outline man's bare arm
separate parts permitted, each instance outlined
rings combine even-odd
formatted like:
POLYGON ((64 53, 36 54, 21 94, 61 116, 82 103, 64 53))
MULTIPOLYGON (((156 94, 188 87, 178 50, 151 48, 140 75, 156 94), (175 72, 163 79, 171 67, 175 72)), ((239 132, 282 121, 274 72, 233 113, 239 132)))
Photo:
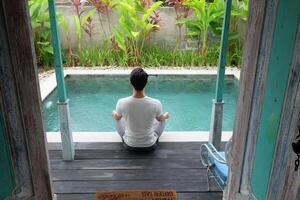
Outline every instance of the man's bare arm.
POLYGON ((166 112, 164 113, 155 119, 157 119, 159 121, 163 121, 169 118, 169 114, 170 113, 166 112))
POLYGON ((122 115, 118 114, 114 109, 112 112, 112 117, 116 120, 118 121, 119 120, 122 118, 122 115))

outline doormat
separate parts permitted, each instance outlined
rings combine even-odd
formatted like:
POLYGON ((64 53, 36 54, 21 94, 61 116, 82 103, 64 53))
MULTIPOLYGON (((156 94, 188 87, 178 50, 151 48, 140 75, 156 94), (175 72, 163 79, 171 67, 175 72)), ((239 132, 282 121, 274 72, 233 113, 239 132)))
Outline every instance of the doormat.
POLYGON ((177 200, 177 195, 175 190, 142 190, 140 191, 102 191, 96 192, 96 200, 177 200))

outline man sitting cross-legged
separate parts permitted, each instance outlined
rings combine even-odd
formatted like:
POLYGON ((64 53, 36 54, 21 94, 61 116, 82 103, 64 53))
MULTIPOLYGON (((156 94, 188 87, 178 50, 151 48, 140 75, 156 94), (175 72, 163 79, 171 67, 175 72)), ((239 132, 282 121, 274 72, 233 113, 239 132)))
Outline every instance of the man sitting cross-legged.
POLYGON ((161 135, 164 129, 165 121, 169 116, 168 112, 162 113, 162 106, 159 100, 155 99, 145 96, 144 89, 147 83, 148 78, 148 74, 141 68, 135 68, 130 75, 130 82, 133 87, 133 93, 131 96, 119 99, 116 106, 116 110, 112 111, 112 116, 116 121, 116 127, 118 132, 122 138, 125 148, 132 151, 136 151, 143 152, 150 151, 154 150, 158 143, 158 139, 161 135))

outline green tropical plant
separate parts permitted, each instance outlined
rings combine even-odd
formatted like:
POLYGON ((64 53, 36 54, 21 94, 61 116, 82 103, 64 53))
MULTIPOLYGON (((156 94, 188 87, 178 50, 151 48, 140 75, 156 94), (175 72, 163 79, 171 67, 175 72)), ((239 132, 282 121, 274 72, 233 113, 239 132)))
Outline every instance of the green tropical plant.
MULTIPOLYGON (((179 21, 180 19, 184 19, 188 17, 190 9, 190 7, 184 4, 186 0, 167 0, 168 5, 174 8, 176 16, 176 20, 179 21)), ((176 23, 176 27, 178 28, 177 48, 183 46, 181 45, 182 39, 182 31, 183 23, 176 23)))
POLYGON ((156 31, 160 25, 151 23, 149 19, 157 7, 161 6, 161 2, 156 2, 151 5, 147 8, 143 6, 140 0, 115 0, 113 7, 119 18, 119 25, 113 28, 113 41, 121 51, 123 51, 128 60, 131 60, 133 65, 137 65, 140 63, 140 59, 145 41, 152 31, 156 31))
POLYGON ((240 28, 246 25, 247 18, 248 14, 248 0, 242 0, 244 1, 237 0, 233 0, 232 3, 231 19, 230 30, 231 35, 235 35, 235 37, 230 38, 229 43, 228 53, 229 57, 229 61, 231 65, 240 66, 242 58, 243 41, 244 31, 240 28))
POLYGON ((233 0, 232 3, 232 8, 231 15, 234 16, 238 16, 241 20, 245 21, 247 20, 248 12, 248 8, 249 0, 233 0))
POLYGON ((50 23, 48 11, 48 7, 47 0, 31 0, 28 2, 30 13, 32 30, 34 38, 34 42, 37 58, 38 65, 42 65, 49 66, 53 61, 53 49, 52 47, 50 37, 51 39, 50 30, 50 23))
MULTIPOLYGON (((28 2, 30 14, 32 30, 34 38, 34 42, 37 58, 38 67, 39 66, 51 66, 53 62, 53 48, 51 42, 51 36, 50 21, 48 7, 48 1, 46 0, 29 0, 28 2)), ((64 17, 61 13, 57 12, 57 22, 59 26, 63 27, 64 30, 67 30, 68 28, 66 21, 64 17)))
MULTIPOLYGON (((139 66, 146 67, 176 66, 181 66, 179 67, 188 66, 201 66, 201 55, 197 54, 192 50, 187 50, 183 51, 166 46, 160 46, 156 44, 146 44, 143 49, 143 53, 140 58, 139 66)), ((125 66, 130 65, 129 61, 130 62, 122 51, 113 51, 107 47, 94 47, 82 49, 82 51, 78 52, 78 56, 74 57, 70 57, 63 55, 64 66, 84 66, 88 67, 101 66, 125 66)), ((216 51, 210 51, 209 47, 208 54, 212 60, 209 60, 211 65, 216 65, 217 61, 215 55, 210 56, 211 52, 213 55, 216 51)))
POLYGON ((91 41, 93 25, 92 24, 92 17, 96 11, 96 9, 95 8, 87 10, 88 9, 83 9, 83 8, 85 1, 75 0, 71 0, 71 2, 74 8, 75 12, 75 14, 73 18, 74 20, 75 27, 77 38, 77 43, 78 51, 82 50, 81 49, 81 44, 82 40, 83 32, 86 32, 89 36, 91 41))
POLYGON ((110 11, 113 4, 111 0, 87 0, 89 3, 93 5, 97 12, 99 20, 102 30, 103 33, 106 38, 108 37, 108 36, 105 29, 103 24, 103 20, 102 15, 106 16, 109 28, 109 36, 110 36, 112 31, 111 28, 110 11))
POLYGON ((197 47, 199 54, 201 48, 201 53, 203 60, 203 64, 205 64, 206 53, 207 49, 207 39, 210 26, 214 30, 220 29, 220 20, 224 12, 224 0, 215 0, 212 2, 206 2, 206 0, 188 0, 184 2, 184 5, 190 7, 193 11, 194 14, 193 17, 182 19, 178 19, 177 22, 185 24, 188 30, 188 35, 197 38, 197 47))
POLYGON ((233 39, 241 39, 242 37, 238 29, 239 29, 239 23, 242 23, 247 21, 248 11, 248 0, 242 0, 244 1, 237 0, 233 0, 232 3, 231 16, 230 31, 231 33, 235 33, 236 37, 233 39))
POLYGON ((63 16, 61 19, 60 27, 63 31, 65 34, 67 42, 67 48, 68 56, 69 56, 73 55, 71 43, 69 31, 69 27, 67 22, 65 18, 63 16))

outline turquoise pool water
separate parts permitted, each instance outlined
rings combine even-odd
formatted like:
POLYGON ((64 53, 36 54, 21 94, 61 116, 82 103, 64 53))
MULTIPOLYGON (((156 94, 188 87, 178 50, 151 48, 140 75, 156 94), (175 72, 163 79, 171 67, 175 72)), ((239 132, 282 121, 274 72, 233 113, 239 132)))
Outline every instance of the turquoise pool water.
MULTIPOLYGON (((167 122, 166 127, 166 131, 208 131, 210 126, 211 111, 215 90, 216 76, 206 75, 160 75, 149 77, 149 81, 146 87, 146 95, 160 100, 163 106, 163 110, 170 112, 170 118, 167 122)), ((107 131, 115 131, 114 122, 111 117, 111 112, 115 107, 116 102, 120 98, 130 95, 132 90, 129 84, 129 80, 128 76, 103 75, 104 76, 88 75, 73 75, 65 77, 67 93, 70 103, 71 127, 73 131, 86 131, 90 132, 107 131)), ((233 127, 237 93, 238 81, 232 76, 225 77, 224 94, 224 102, 225 100, 223 119, 223 131, 231 131, 233 127)), ((59 129, 57 106, 56 103, 58 98, 56 89, 43 101, 43 113, 47 131, 58 131, 59 129)))

